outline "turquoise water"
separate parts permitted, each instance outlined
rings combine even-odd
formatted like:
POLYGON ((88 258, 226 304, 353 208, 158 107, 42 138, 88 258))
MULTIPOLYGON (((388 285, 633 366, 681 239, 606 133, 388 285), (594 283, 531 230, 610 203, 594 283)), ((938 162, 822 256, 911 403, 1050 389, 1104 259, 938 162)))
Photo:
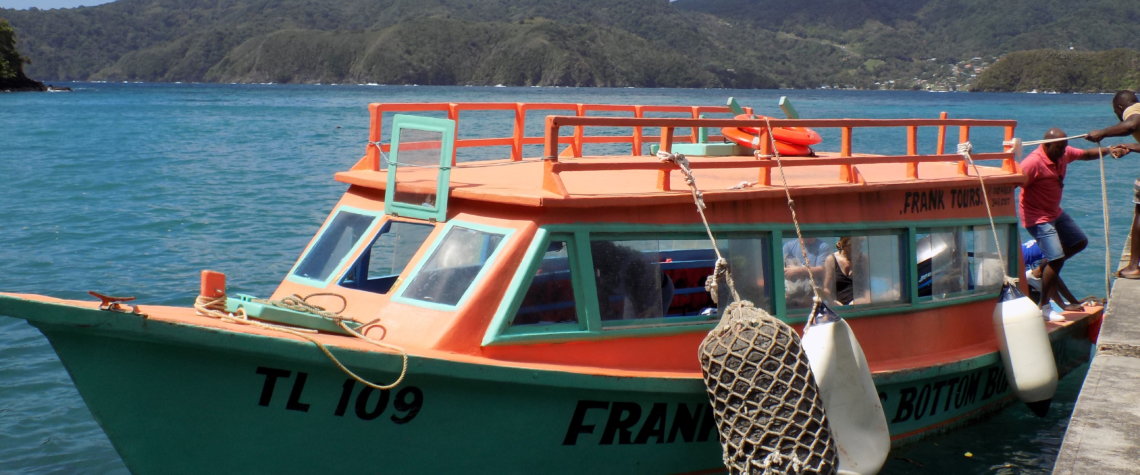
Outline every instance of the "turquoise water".
MULTIPOLYGON (((135 84, 76 84, 65 94, 0 94, 0 176, 8 185, 0 188, 0 291, 41 293, 66 298, 87 298, 86 290, 137 296, 142 304, 190 305, 197 292, 198 271, 208 268, 227 273, 231 293, 270 294, 346 186, 331 179, 334 172, 346 169, 363 154, 367 138, 368 102, 473 101, 530 101, 707 105, 723 104, 728 95, 775 116, 778 97, 788 95, 804 117, 935 117, 944 110, 952 117, 1018 119, 1018 136, 1036 140, 1050 127, 1062 127, 1072 135, 1114 123, 1109 95, 984 94, 848 91, 616 89, 135 84)), ((125 467, 90 414, 46 340, 23 320, 0 318, 0 473, 126 473, 125 467)), ((979 425, 895 451, 884 473, 1029 473, 1050 471, 1083 376, 1084 368, 1063 381, 1049 418, 1036 419, 1018 404, 979 425)), ((1090 248, 1066 265, 1063 275, 1076 295, 1104 294, 1104 237, 1097 163, 1071 165, 1063 204, 1090 237, 1090 248)), ((1111 218, 1113 264, 1117 259, 1131 219, 1131 182, 1140 170, 1131 157, 1106 161, 1111 218)), ((903 151, 902 130, 891 136, 857 135, 856 150, 903 151)), ((977 151, 995 151, 997 138, 974 137, 977 151)), ((838 143, 837 137, 825 134, 826 143, 838 143)))

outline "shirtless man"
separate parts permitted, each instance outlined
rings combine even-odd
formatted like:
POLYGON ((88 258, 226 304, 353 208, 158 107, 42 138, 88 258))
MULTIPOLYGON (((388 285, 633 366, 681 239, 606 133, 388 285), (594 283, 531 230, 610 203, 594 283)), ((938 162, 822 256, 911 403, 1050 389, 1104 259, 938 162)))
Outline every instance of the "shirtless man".
MULTIPOLYGON (((1117 92, 1113 99, 1113 108, 1116 115, 1121 121, 1117 124, 1106 128, 1092 131, 1085 136, 1087 140, 1099 143, 1103 138, 1130 135, 1138 142, 1115 145, 1114 150, 1124 148, 1132 152, 1140 152, 1140 102, 1133 91, 1123 90, 1117 92)), ((1134 183, 1134 213, 1131 231, 1130 256, 1128 264, 1117 272, 1118 277, 1133 279, 1140 279, 1140 237, 1140 177, 1134 183)))

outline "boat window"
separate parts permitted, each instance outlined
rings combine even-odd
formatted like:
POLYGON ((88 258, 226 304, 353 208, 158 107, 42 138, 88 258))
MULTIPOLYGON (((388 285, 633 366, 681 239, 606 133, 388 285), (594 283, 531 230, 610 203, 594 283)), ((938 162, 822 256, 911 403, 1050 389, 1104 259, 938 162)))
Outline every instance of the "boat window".
POLYGON ((573 246, 567 240, 557 239, 550 242, 533 277, 512 325, 527 325, 577 322, 576 299, 573 291, 569 249, 573 246))
POLYGON ((782 244, 783 269, 786 308, 791 309, 806 309, 811 307, 813 301, 814 293, 812 288, 813 280, 815 285, 822 287, 824 275, 824 265, 829 255, 834 251, 838 236, 805 236, 802 246, 798 238, 784 238, 782 244))
MULTIPOLYGON (((967 292, 974 294, 996 292, 1002 284, 1005 273, 1004 263, 999 254, 1000 250, 994 243, 994 230, 988 225, 978 225, 920 231, 917 235, 918 295, 936 300, 953 297, 967 292)), ((997 240, 1004 247, 1009 247, 1009 225, 997 226, 997 240)))
POLYGON ((968 287, 969 275, 968 245, 966 227, 935 229, 917 233, 916 257, 918 268, 918 296, 929 297, 936 300, 947 298, 966 291, 968 287))
POLYGON ((407 286, 402 295, 407 298, 447 305, 456 305, 466 292, 504 238, 503 234, 492 233, 454 225, 440 241, 438 245, 407 286))
MULTIPOLYGON (((771 274, 772 262, 769 238, 756 236, 723 238, 716 239, 722 254, 728 262, 735 286, 742 300, 750 301, 758 308, 763 308, 770 313, 776 312, 772 306, 772 287, 769 282, 771 274)), ((690 271, 680 287, 689 295, 701 295, 706 279, 690 271)), ((725 308, 733 300, 726 282, 722 278, 718 284, 719 308, 725 308)), ((708 267, 709 275, 713 267, 708 267)))
POLYGON ((387 293, 403 270, 434 228, 431 224, 391 220, 385 223, 367 250, 365 250, 341 280, 340 286, 380 293, 387 293))
POLYGON ((885 235, 849 235, 839 237, 836 241, 835 250, 825 262, 823 296, 831 303, 842 305, 890 304, 904 301, 906 296, 905 275, 903 266, 904 258, 901 235, 883 234, 885 235))
POLYGON ((321 232, 320 236, 307 252, 304 258, 294 270, 292 275, 321 282, 326 281, 349 253, 375 220, 375 217, 344 210, 340 210, 333 218, 329 225, 321 232))
POLYGON ((973 226, 967 235, 969 252, 968 257, 972 289, 979 293, 992 292, 996 293, 1003 283, 1005 274, 1000 252, 1003 249, 1007 250, 1010 248, 1008 234, 1009 226, 1004 225, 996 227, 998 243, 1003 247, 999 248, 994 242, 994 229, 987 225, 973 226))

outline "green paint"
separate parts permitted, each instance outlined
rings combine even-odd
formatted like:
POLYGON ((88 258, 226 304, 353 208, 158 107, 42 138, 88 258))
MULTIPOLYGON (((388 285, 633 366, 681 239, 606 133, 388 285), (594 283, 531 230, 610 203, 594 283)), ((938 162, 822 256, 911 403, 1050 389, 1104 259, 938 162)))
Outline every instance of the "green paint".
POLYGON ((454 151, 456 124, 454 120, 399 114, 393 115, 391 156, 385 193, 385 213, 393 215, 405 216, 442 222, 446 220, 451 167, 454 151), (438 133, 440 146, 434 203, 412 203, 397 201, 396 196, 399 170, 401 166, 422 166, 422 164, 401 164, 400 150, 401 138, 408 138, 410 131, 438 133))

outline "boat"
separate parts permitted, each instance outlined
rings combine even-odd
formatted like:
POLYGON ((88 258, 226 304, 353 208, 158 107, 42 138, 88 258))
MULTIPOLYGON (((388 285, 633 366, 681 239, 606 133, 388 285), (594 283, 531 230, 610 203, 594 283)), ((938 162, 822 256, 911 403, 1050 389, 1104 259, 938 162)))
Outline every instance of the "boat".
MULTIPOLYGON (((334 177, 348 188, 270 296, 226 295, 225 276, 205 270, 194 307, 161 306, 95 293, 96 301, 0 293, 0 314, 27 320, 47 337, 98 423, 132 472, 502 472, 506 471, 723 472, 721 449, 696 350, 728 304, 724 291, 715 300, 706 287, 720 249, 740 295, 801 332, 812 302, 800 271, 805 262, 784 248, 833 249, 837 237, 856 241, 851 303, 831 306, 849 325, 863 348, 895 446, 964 425, 1016 401, 1003 369, 991 316, 1004 278, 1022 269, 1013 189, 1025 180, 1017 167, 1015 121, 970 119, 747 119, 722 106, 440 102, 369 104, 370 129, 362 158, 334 177), (769 141, 754 150, 736 147, 714 132, 727 128, 806 127, 824 136, 813 157, 782 157, 769 141), (947 133, 957 129, 959 143, 991 136, 993 150, 969 156, 945 152, 947 133), (856 138, 884 131, 899 138, 896 152, 855 151, 856 138), (683 151, 695 176, 699 194, 681 178, 677 163, 657 157, 683 151), (704 199, 707 228, 696 211, 694 195, 704 199), (920 136, 938 139, 921 154, 920 136)), ((1057 369, 1063 374, 1087 361, 1104 309, 1092 305, 1045 324, 1057 369)))

